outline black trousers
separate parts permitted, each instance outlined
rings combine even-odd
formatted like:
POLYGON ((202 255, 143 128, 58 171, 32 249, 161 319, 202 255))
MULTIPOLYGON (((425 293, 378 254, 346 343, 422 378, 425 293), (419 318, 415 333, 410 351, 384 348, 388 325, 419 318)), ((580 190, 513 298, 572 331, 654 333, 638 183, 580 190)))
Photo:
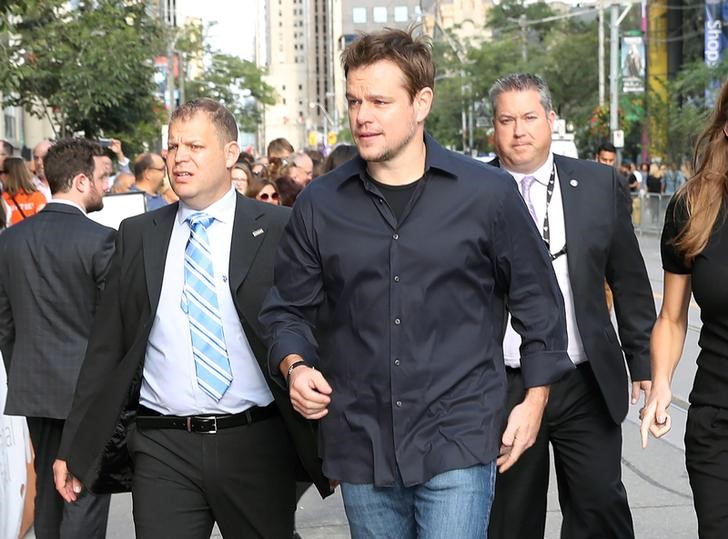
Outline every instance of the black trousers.
MULTIPOLYGON (((609 415, 590 366, 586 363, 552 386, 541 427, 535 444, 523 454, 517 463, 505 473, 497 475, 495 493, 489 525, 489 538, 494 539, 540 539, 544 538, 549 470, 549 442, 553 448, 560 503, 563 518, 561 539, 615 538, 625 539, 634 537, 633 524, 625 490, 621 480, 621 454, 622 440, 621 427, 613 422, 609 415)), ((508 412, 523 400, 525 390, 519 369, 508 369, 508 412)))
POLYGON ((686 463, 698 521, 699 539, 725 539, 728 535, 728 409, 707 406, 691 405, 689 409, 685 435, 686 463))
POLYGON ((64 421, 59 419, 28 417, 27 422, 35 455, 36 489, 34 525, 36 539, 103 539, 106 535, 110 495, 93 495, 87 491, 75 502, 71 504, 65 503, 55 488, 52 466, 57 455, 63 429, 64 421))
POLYGON ((135 425, 130 428, 129 446, 135 467, 132 489, 133 509, 137 539, 209 539, 213 526, 216 521, 224 538, 254 538, 291 539, 294 527, 295 495, 295 455, 291 441, 280 417, 274 417, 248 425, 223 429, 214 434, 203 434, 171 429, 141 429, 135 425))

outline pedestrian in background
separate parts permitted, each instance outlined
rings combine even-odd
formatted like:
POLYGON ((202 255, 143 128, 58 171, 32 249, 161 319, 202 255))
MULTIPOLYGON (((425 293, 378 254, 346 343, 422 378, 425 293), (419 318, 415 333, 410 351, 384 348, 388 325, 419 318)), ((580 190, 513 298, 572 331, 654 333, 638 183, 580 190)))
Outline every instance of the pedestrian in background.
POLYGON ((668 207, 661 240, 662 261, 664 272, 663 303, 651 338, 652 391, 642 414, 642 447, 647 447, 649 432, 659 438, 671 429, 671 419, 667 410, 672 401, 671 382, 683 351, 688 322, 691 293, 700 308, 702 324, 696 373, 691 393, 685 436, 685 456, 701 539, 725 539, 728 535, 728 367, 728 283, 724 280, 728 263, 728 223, 725 217, 728 206, 728 81, 722 87, 709 123, 698 139, 693 158, 694 174, 675 195, 668 207))
POLYGON ((35 455, 36 486, 35 513, 35 536, 39 539, 105 538, 110 497, 106 495, 96 496, 90 493, 67 505, 55 489, 52 466, 58 450, 65 421, 68 416, 97 306, 113 251, 115 231, 90 220, 86 214, 101 209, 108 175, 102 162, 103 149, 90 141, 73 139, 59 141, 49 149, 45 158, 45 174, 52 192, 52 200, 39 214, 10 228, 0 236, 0 347, 8 374, 8 394, 5 414, 26 416, 35 455))
POLYGON ((36 187, 32 181, 32 177, 23 159, 19 157, 8 157, 4 161, 1 179, 4 187, 2 197, 7 211, 6 222, 7 226, 15 225, 25 219, 36 214, 44 208, 47 202, 46 198, 36 187))

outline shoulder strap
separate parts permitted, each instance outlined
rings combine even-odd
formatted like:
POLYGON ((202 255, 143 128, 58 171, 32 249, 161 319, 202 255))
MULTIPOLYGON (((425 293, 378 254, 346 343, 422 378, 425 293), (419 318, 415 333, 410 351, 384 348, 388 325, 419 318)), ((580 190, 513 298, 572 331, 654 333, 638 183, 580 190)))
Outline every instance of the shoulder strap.
POLYGON ((9 195, 12 201, 23 218, 24 219, 28 217, 26 215, 20 206, 17 202, 14 196, 15 195, 9 195))

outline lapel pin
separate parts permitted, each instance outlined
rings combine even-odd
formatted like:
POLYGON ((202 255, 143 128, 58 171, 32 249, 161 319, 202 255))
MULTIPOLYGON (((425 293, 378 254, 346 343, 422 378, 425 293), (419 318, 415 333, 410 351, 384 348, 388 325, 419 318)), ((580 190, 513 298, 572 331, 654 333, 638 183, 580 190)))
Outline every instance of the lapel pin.
POLYGON ((570 182, 569 182, 572 187, 577 187, 578 185, 578 180, 574 179, 571 179, 570 182))
POLYGON ((257 237, 263 234, 264 234, 264 230, 262 228, 258 228, 252 232, 253 237, 257 237))

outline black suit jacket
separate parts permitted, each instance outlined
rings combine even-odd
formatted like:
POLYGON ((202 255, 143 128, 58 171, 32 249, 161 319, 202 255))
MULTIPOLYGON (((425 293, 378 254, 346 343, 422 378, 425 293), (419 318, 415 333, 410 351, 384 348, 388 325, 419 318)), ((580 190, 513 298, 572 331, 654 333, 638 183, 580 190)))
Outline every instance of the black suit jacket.
MULTIPOLYGON (((168 246, 178 205, 174 204, 152 212, 125 220, 119 229, 116 251, 109 274, 107 290, 102 298, 79 381, 73 408, 66 423, 58 457, 67 460, 69 470, 87 486, 93 485, 97 478, 101 459, 123 409, 137 407, 146 347, 159 301, 168 246)), ((266 366, 266 349, 261 339, 262 330, 257 319, 262 301, 272 283, 274 257, 279 238, 288 220, 289 210, 252 200, 238 194, 237 198, 230 255, 229 283, 234 303, 247 338, 275 399, 304 468, 323 496, 330 493, 328 481, 322 474, 312 424, 293 411, 287 392, 269 378, 266 366)))
POLYGON ((617 423, 623 422, 628 409, 629 389, 625 359, 632 381, 650 380, 649 342, 656 315, 650 282, 632 225, 629 205, 625 203, 625 195, 614 168, 593 162, 554 155, 562 197, 568 256, 569 277, 572 290, 577 326, 589 361, 612 419, 617 423), (606 303, 604 287, 605 278, 612 290, 619 335, 618 340, 606 303))
POLYGON ((74 391, 83 360, 92 323, 113 250, 115 231, 90 220, 78 208, 62 203, 50 203, 38 214, 11 227, 0 235, 0 346, 9 378, 6 414, 65 419, 71 407, 74 391))

